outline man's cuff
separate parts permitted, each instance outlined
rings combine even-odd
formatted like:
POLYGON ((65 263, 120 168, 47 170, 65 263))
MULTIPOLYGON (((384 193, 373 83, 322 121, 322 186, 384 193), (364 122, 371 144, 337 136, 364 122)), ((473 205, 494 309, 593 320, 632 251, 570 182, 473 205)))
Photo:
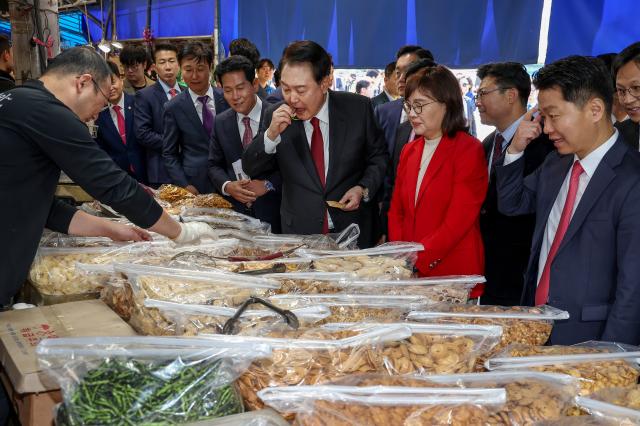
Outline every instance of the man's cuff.
POLYGON ((281 141, 281 137, 279 134, 275 140, 271 140, 268 136, 266 131, 264 137, 264 139, 265 153, 270 154, 275 154, 277 146, 281 141))
POLYGON ((229 196, 229 195, 226 191, 226 186, 232 181, 225 181, 223 185, 222 184, 221 192, 222 190, 222 195, 229 196))
POLYGON ((516 154, 512 154, 507 151, 505 154, 505 156, 503 164, 505 166, 510 164, 516 161, 521 158, 524 154, 524 151, 520 152, 516 154))

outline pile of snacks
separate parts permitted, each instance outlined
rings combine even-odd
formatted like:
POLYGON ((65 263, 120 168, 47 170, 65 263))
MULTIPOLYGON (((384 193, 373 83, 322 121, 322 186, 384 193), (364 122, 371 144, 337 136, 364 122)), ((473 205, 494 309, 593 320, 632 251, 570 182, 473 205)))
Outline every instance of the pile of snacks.
POLYGON ((161 186, 156 193, 158 199, 165 203, 161 203, 170 214, 178 214, 186 207, 217 208, 233 209, 232 204, 219 195, 214 193, 210 194, 201 194, 196 196, 185 189, 174 185, 167 184, 161 186))

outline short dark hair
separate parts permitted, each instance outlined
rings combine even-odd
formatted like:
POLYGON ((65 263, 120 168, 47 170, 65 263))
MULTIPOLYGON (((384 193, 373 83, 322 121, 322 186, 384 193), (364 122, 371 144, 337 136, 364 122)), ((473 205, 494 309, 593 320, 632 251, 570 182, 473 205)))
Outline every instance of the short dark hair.
POLYGON ((624 49, 618 54, 613 62, 613 69, 614 81, 620 68, 632 61, 640 68, 640 42, 636 42, 628 46, 624 49))
POLYGON ((138 64, 144 64, 146 68, 146 66, 149 58, 147 52, 144 47, 140 46, 132 45, 126 45, 122 50, 119 55, 120 61, 124 66, 134 66, 138 64))
POLYGON ((107 64, 112 74, 119 78, 120 78, 120 70, 117 64, 111 61, 107 61, 107 64))
POLYGON ((407 54, 412 54, 416 55, 420 59, 428 59, 435 60, 433 54, 429 50, 417 45, 405 45, 398 50, 396 54, 396 60, 403 56, 407 54))
POLYGON ((296 41, 290 43, 285 49, 279 67, 281 72, 285 65, 300 64, 308 63, 311 66, 314 78, 317 83, 321 83, 322 79, 330 75, 331 61, 329 55, 324 48, 314 41, 306 40, 296 41))
POLYGON ((218 64, 215 70, 215 76, 222 86, 222 78, 225 74, 236 71, 243 71, 246 78, 249 83, 253 83, 255 76, 255 69, 249 59, 240 55, 234 55, 227 58, 218 64))
POLYGON ((10 51, 12 44, 9 38, 3 35, 0 35, 0 55, 6 52, 10 51))
POLYGON ((158 43, 160 44, 156 44, 154 49, 153 56, 153 60, 155 63, 155 59, 158 52, 163 51, 171 51, 175 53, 177 58, 178 52, 178 48, 174 45, 170 43, 158 43))
POLYGON ((593 97, 600 97, 605 104, 607 116, 611 115, 613 96, 613 86, 608 72, 603 62, 599 58, 573 55, 557 61, 543 67, 535 73, 533 82, 538 90, 558 88, 566 101, 573 103, 581 108, 593 97))
POLYGON ((407 68, 405 72, 405 80, 418 71, 424 68, 429 67, 433 67, 437 66, 437 63, 430 59, 421 59, 417 61, 410 64, 407 68))
POLYGON ((280 86, 280 71, 279 69, 275 69, 273 76, 273 82, 276 88, 280 86))
POLYGON ((268 58, 261 58, 259 62, 257 67, 255 68, 262 68, 266 63, 271 69, 275 69, 274 63, 268 58))
POLYGON ((229 46, 229 55, 239 55, 243 56, 247 58, 251 61, 255 68, 258 68, 258 64, 260 60, 260 53, 255 44, 246 38, 238 38, 233 40, 232 40, 229 46))
POLYGON ((614 87, 615 89, 616 79, 616 75, 614 72, 614 67, 613 69, 614 62, 618 54, 614 53, 604 53, 606 54, 602 54, 595 56, 599 59, 602 60, 605 65, 605 66, 610 73, 614 87))
POLYGON ((531 89, 531 80, 523 64, 515 62, 500 62, 498 63, 491 63, 485 64, 478 68, 477 75, 481 80, 487 77, 492 77, 495 79, 497 86, 504 90, 512 87, 517 89, 521 105, 526 108, 531 89))
POLYGON ((85 46, 79 46, 64 51, 55 57, 49 64, 43 75, 48 75, 52 74, 57 75, 73 75, 90 74, 96 82, 100 83, 111 77, 112 72, 105 59, 92 48, 85 46))
POLYGON ((405 99, 409 98, 413 92, 418 91, 423 93, 428 92, 435 100, 444 104, 446 109, 442 124, 442 132, 450 137, 454 136, 457 131, 466 131, 467 127, 465 123, 463 101, 461 96, 458 81, 451 71, 442 65, 423 68, 407 79, 405 91, 406 96, 405 99))
POLYGON ((200 41, 189 41, 183 46, 178 55, 178 60, 181 65, 184 59, 195 59, 197 63, 204 62, 210 67, 213 63, 213 52, 210 46, 200 41))
POLYGON ((379 72, 375 70, 369 70, 366 72, 366 76, 372 78, 377 78, 379 76, 379 72))
POLYGON ((368 88, 371 84, 369 81, 365 80, 361 80, 356 83, 355 92, 359 94, 362 89, 364 89, 368 88))
POLYGON ((385 78, 390 78, 394 72, 396 67, 396 62, 394 61, 388 64, 387 64, 384 70, 385 78))

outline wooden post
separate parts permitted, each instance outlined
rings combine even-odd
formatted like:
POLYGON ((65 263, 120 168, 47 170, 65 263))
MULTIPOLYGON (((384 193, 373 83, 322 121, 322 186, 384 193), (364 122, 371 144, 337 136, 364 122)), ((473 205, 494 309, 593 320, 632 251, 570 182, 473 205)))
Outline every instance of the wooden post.
POLYGON ((47 55, 47 48, 39 45, 34 45, 33 38, 34 36, 46 44, 49 34, 53 41, 51 48, 54 57, 60 52, 60 43, 57 0, 26 0, 21 2, 11 2, 9 7, 16 83, 21 84, 30 79, 38 78, 46 67, 47 55), (33 18, 33 9, 37 6, 38 11, 37 28, 33 18))

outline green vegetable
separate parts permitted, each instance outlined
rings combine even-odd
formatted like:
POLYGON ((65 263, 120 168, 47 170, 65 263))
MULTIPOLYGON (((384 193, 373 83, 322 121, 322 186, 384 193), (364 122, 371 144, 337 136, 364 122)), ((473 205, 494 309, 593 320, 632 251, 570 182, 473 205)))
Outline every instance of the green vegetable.
POLYGON ((219 387, 219 383, 229 383, 225 376, 224 360, 201 360, 197 362, 186 363, 179 359, 175 361, 158 363, 132 360, 107 359, 96 368, 88 372, 71 392, 70 396, 58 410, 57 425, 151 425, 183 423, 240 413, 244 410, 242 400, 233 384, 219 387))

